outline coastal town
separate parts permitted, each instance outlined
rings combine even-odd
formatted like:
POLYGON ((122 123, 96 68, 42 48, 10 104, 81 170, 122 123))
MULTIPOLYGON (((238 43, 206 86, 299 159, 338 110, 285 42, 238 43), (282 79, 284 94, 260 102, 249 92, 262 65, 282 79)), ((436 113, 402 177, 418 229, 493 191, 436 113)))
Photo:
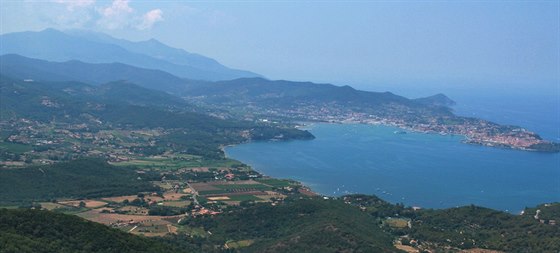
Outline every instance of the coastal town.
MULTIPOLYGON (((61 122, 52 122, 46 123, 23 118, 20 119, 0 122, 1 129, 11 129, 2 133, 0 145, 0 166, 9 167, 33 164, 51 164, 58 161, 70 160, 82 157, 103 157, 113 162, 126 161, 135 156, 142 156, 160 152, 156 144, 159 137, 169 134, 169 130, 161 128, 143 129, 124 129, 104 128, 102 124, 97 122, 81 123, 74 124, 61 122)), ((556 152, 560 151, 560 145, 543 139, 537 134, 521 127, 500 125, 486 120, 462 117, 452 115, 420 117, 419 115, 389 116, 382 117, 364 112, 356 112, 333 105, 318 108, 314 106, 302 106, 295 109, 281 110, 276 109, 256 110, 246 109, 246 120, 260 121, 270 124, 289 121, 310 122, 377 124, 392 126, 402 129, 399 133, 405 133, 411 131, 429 134, 452 135, 460 135, 465 137, 464 143, 496 147, 533 151, 556 152)), ((238 133, 243 136, 247 133, 238 133)))
POLYGON ((502 125, 482 119, 457 116, 452 114, 438 114, 403 112, 401 108, 386 108, 387 113, 381 116, 373 112, 369 112, 363 108, 355 109, 331 103, 326 105, 304 104, 285 109, 250 107, 244 108, 244 113, 253 117, 245 117, 250 120, 259 120, 270 122, 290 120, 301 122, 320 122, 350 124, 362 124, 385 125, 396 127, 404 130, 429 134, 452 135, 465 136, 464 143, 481 145, 493 147, 507 148, 530 151, 555 152, 560 152, 560 144, 542 139, 538 134, 518 126, 502 125))

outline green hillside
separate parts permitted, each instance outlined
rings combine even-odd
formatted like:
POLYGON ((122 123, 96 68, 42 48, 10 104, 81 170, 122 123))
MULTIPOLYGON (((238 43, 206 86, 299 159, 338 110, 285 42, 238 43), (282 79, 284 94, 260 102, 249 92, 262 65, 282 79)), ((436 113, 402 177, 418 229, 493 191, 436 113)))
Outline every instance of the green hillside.
POLYGON ((55 213, 47 211, 16 209, 11 210, 5 209, 0 209, 0 253, 59 253, 90 252, 108 253, 145 252, 192 252, 185 248, 174 247, 157 240, 136 236, 92 222, 87 221, 75 216, 55 213))
POLYGON ((47 201, 58 198, 87 198, 107 196, 136 194, 142 191, 154 191, 158 189, 146 180, 139 180, 138 175, 134 170, 127 168, 112 166, 101 160, 93 159, 84 159, 50 165, 29 167, 18 169, 6 169, 0 170, 0 204, 7 205, 35 201, 47 201))
POLYGON ((296 198, 287 200, 282 205, 259 204, 221 215, 186 220, 184 224, 193 227, 202 227, 206 230, 212 232, 211 240, 216 242, 239 241, 249 241, 254 242, 249 247, 243 248, 242 252, 395 252, 396 250, 392 245, 392 239, 390 235, 383 232, 377 219, 339 200, 324 200, 319 198, 309 199, 300 199, 296 198))

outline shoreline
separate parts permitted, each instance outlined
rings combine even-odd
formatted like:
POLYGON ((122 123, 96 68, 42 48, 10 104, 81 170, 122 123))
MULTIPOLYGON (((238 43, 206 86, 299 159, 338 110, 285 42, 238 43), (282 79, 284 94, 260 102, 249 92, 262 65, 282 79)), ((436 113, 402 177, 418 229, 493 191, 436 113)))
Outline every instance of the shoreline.
POLYGON ((284 180, 290 180, 296 182, 305 190, 313 195, 320 196, 324 196, 333 197, 335 196, 329 196, 318 192, 313 190, 310 185, 305 183, 305 182, 299 180, 288 178, 279 178, 267 175, 263 172, 258 170, 253 166, 243 161, 238 160, 228 156, 225 150, 228 147, 234 147, 238 145, 245 144, 251 142, 246 142, 238 144, 233 144, 222 146, 220 148, 224 154, 225 159, 230 159, 241 162, 242 163, 250 167, 252 171, 256 172, 258 174, 264 178, 270 178, 284 180))
MULTIPOLYGON (((375 192, 365 193, 367 192, 340 191, 336 196, 337 190, 332 193, 324 193, 317 191, 316 186, 294 178, 278 177, 268 175, 254 166, 249 164, 244 161, 234 158, 226 152, 226 148, 231 147, 235 147, 242 144, 279 142, 280 141, 260 140, 257 141, 248 141, 241 143, 222 146, 221 149, 227 159, 233 159, 249 166, 255 172, 264 177, 270 178, 290 180, 298 183, 316 195, 327 198, 338 198, 345 195, 356 194, 374 195, 392 204, 400 203, 398 200, 392 201, 387 200, 383 194, 375 192)), ((306 122, 298 127, 310 130, 316 126, 321 124, 330 125, 354 125, 375 126, 379 126, 405 130, 420 134, 427 134, 439 136, 462 137, 461 144, 472 144, 465 141, 469 140, 463 135, 457 134, 449 134, 449 135, 430 132, 417 131, 390 124, 371 124, 359 122, 349 122, 306 122)), ((464 206, 469 204, 462 204, 454 206, 438 207, 427 207, 417 204, 411 203, 410 206, 413 206, 428 209, 438 209, 438 210, 464 206)), ((502 211, 513 214, 518 214, 517 209, 513 209, 490 207, 486 207, 494 210, 502 211)), ((522 151, 522 150, 505 147, 496 147, 503 150, 512 150, 522 151)), ((475 145, 482 147, 489 147, 486 145, 475 145)), ((286 142, 291 140, 283 140, 280 142, 286 142)), ((479 204, 482 208, 487 206, 479 204)))
MULTIPOLYGON (((560 150, 551 150, 531 148, 520 146, 515 146, 503 143, 497 141, 485 140, 478 140, 465 134, 459 133, 424 130, 420 130, 413 127, 406 126, 398 123, 372 121, 354 120, 349 120, 337 121, 333 120, 331 121, 323 121, 309 122, 311 125, 319 123, 320 124, 353 124, 374 125, 378 125, 397 128, 403 130, 415 133, 427 134, 431 134, 443 136, 458 136, 462 137, 461 143, 472 145, 511 150, 534 152, 545 153, 559 153, 560 150)), ((310 130, 305 128, 305 124, 300 130, 310 130)), ((550 144, 555 144, 554 142, 544 141, 550 144)))

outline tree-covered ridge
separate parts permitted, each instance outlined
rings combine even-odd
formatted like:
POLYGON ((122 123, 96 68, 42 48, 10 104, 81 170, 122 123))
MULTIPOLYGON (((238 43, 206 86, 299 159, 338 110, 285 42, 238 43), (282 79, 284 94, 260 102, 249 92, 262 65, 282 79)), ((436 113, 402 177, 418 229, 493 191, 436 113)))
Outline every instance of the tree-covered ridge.
MULTIPOLYGON (((202 109, 187 104, 179 98, 162 92, 149 90, 133 84, 120 82, 97 86, 74 82, 28 82, 15 80, 2 75, 0 79, 0 125, 2 125, 2 141, 9 143, 17 143, 35 147, 39 141, 56 142, 59 147, 44 145, 41 149, 55 148, 60 151, 80 142, 81 150, 65 150, 66 154, 81 155, 92 149, 97 150, 102 149, 104 153, 124 145, 134 145, 129 151, 137 150, 137 146, 151 147, 157 141, 159 148, 168 149, 173 147, 173 151, 217 158, 224 157, 220 147, 224 145, 235 144, 250 140, 289 139, 310 139, 314 137, 309 132, 283 126, 239 120, 224 119, 197 112, 202 109), (157 135, 149 138, 135 138, 116 143, 107 143, 99 142, 99 136, 91 136, 99 134, 101 130, 110 131, 118 130, 131 131, 157 131, 157 135), (96 145, 84 147, 85 143, 90 145, 92 141, 96 145)), ((0 157, 7 159, 18 158, 15 154, 5 150, 0 146, 0 157)), ((28 154, 36 157, 38 153, 28 154)))
POLYGON ((152 252, 192 252, 188 249, 175 247, 157 240, 136 236, 110 228, 104 225, 84 220, 75 216, 55 213, 47 211, 16 209, 0 209, 0 253, 52 253, 97 252, 101 253, 152 252))
POLYGON ((156 191, 158 188, 154 186, 148 181, 142 178, 133 170, 129 168, 112 166, 102 160, 96 159, 84 159, 69 162, 43 166, 34 166, 17 169, 0 169, 0 204, 8 205, 36 201, 47 201, 60 198, 89 198, 133 194, 144 191, 156 191))
POLYGON ((377 220, 358 209, 345 204, 339 200, 325 200, 321 198, 292 198, 279 205, 261 204, 252 205, 220 215, 196 218, 185 220, 184 224, 193 227, 202 227, 213 234, 210 240, 216 242, 239 241, 251 241, 252 243, 249 247, 243 248, 242 252, 394 252, 398 251, 392 246, 392 240, 390 236, 382 231, 377 220))
POLYGON ((274 127, 268 125, 239 120, 227 120, 192 111, 202 110, 186 103, 179 98, 159 91, 149 90, 131 83, 117 82, 97 86, 76 82, 27 82, 13 79, 4 75, 0 75, 0 120, 14 120, 20 118, 49 122, 54 120, 58 122, 70 122, 85 123, 94 126, 108 128, 118 126, 124 127, 151 128, 178 128, 192 130, 214 132, 222 130, 238 131, 243 130, 254 130, 256 139, 269 137, 268 131, 273 131, 279 134, 284 134, 285 138, 290 138, 291 134, 299 134, 307 138, 312 137, 307 131, 274 127))
POLYGON ((560 203, 544 204, 534 208, 527 208, 522 215, 517 215, 472 205, 463 207, 443 209, 425 209, 418 210, 400 205, 394 205, 372 196, 358 194, 344 197, 345 201, 350 204, 359 207, 372 216, 384 221, 384 229, 396 236, 400 236, 399 240, 406 245, 412 245, 419 249, 426 250, 435 250, 447 248, 459 250, 478 248, 511 252, 557 252, 560 248, 560 227, 556 223, 560 218, 560 203), (395 226, 387 221, 393 219, 404 221, 406 226, 395 226))
MULTIPOLYGON (((441 210, 428 210, 422 211, 414 218, 410 232, 411 237, 424 241, 441 245, 448 245, 461 248, 482 248, 499 250, 507 252, 557 252, 560 248, 560 227, 556 225, 545 224, 534 218, 533 214, 515 215, 477 206, 468 206, 441 210)), ((560 216, 555 216, 556 221, 560 216)))

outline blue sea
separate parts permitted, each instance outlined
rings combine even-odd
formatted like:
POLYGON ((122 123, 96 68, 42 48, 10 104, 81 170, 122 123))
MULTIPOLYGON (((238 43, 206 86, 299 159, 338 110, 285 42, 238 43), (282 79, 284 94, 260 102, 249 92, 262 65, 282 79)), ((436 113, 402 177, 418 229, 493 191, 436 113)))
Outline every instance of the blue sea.
MULTIPOLYGON (((321 194, 335 196, 351 193, 374 194, 390 202, 426 208, 445 208, 473 204, 518 214, 523 208, 560 200, 560 154, 541 153, 486 147, 461 143, 462 136, 447 136, 417 133, 396 134, 397 128, 387 126, 355 124, 313 124, 308 129, 318 138, 310 141, 266 142, 255 142, 227 148, 225 153, 230 157, 245 162, 261 173, 274 177, 298 180, 321 194)), ((520 125, 537 132, 547 139, 560 141, 559 127, 560 123, 556 97, 550 97, 550 101, 537 99, 525 105, 514 99, 466 99, 459 100, 455 110, 458 114, 483 118, 504 124, 520 125)))

